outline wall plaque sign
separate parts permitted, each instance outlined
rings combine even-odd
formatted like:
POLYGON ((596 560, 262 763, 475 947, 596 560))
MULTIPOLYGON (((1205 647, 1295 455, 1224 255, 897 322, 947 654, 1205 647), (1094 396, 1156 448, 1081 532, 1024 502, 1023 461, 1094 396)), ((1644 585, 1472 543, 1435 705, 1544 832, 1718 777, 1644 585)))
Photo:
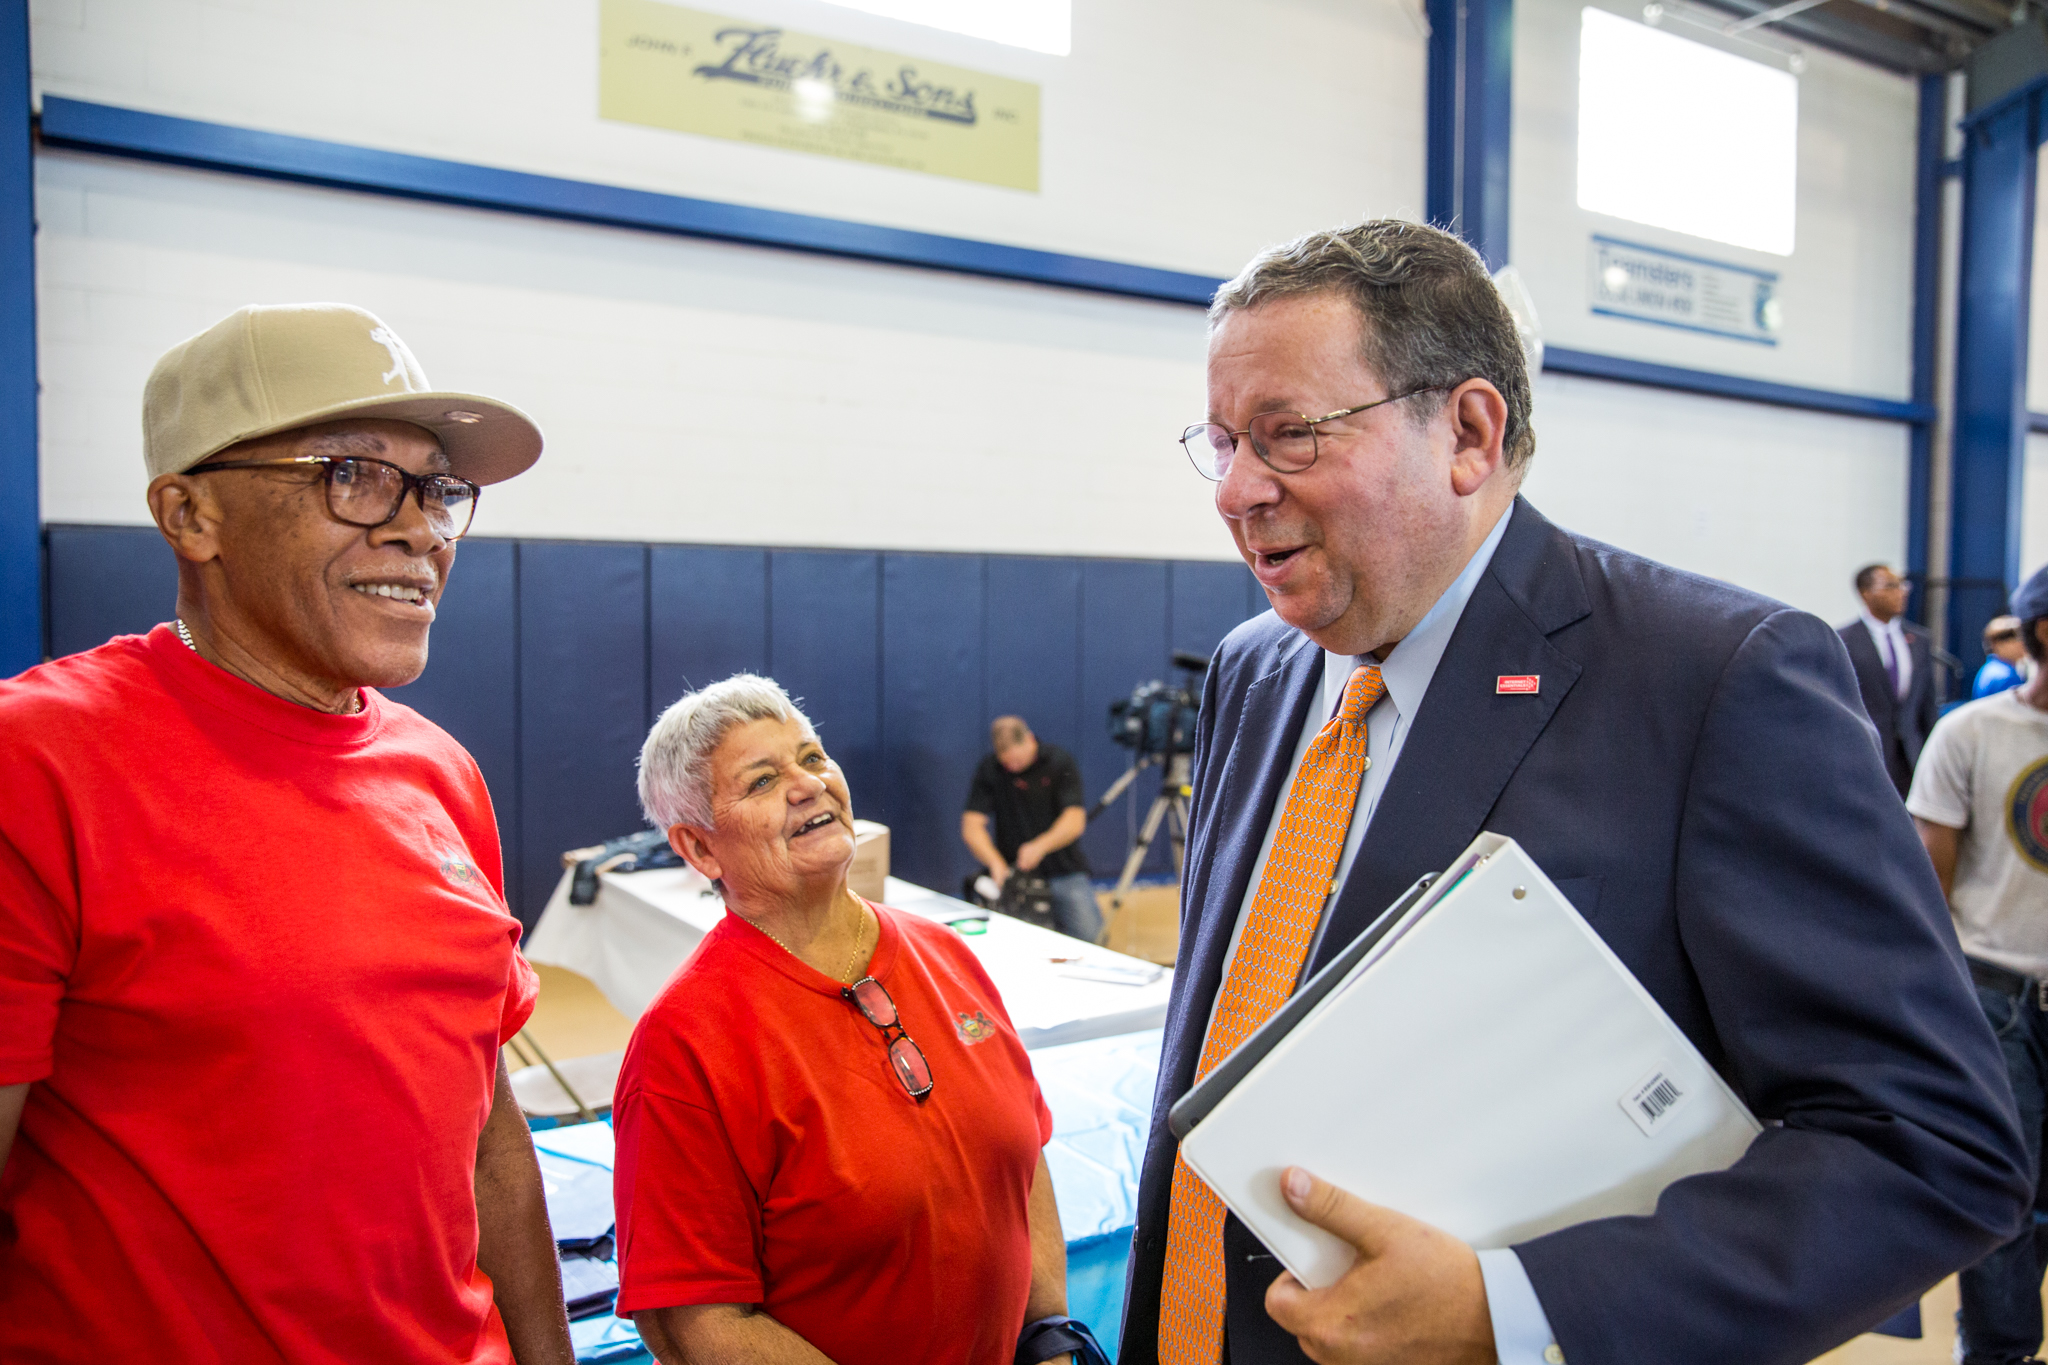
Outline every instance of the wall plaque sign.
POLYGON ((599 113, 608 119, 849 159, 1036 192, 1039 186, 1039 87, 1034 84, 649 0, 602 0, 600 18, 599 113))
POLYGON ((1632 319, 1768 345, 1776 345, 1781 329, 1781 310, 1777 296, 1778 276, 1774 273, 1594 235, 1590 238, 1589 293, 1594 314, 1632 319))

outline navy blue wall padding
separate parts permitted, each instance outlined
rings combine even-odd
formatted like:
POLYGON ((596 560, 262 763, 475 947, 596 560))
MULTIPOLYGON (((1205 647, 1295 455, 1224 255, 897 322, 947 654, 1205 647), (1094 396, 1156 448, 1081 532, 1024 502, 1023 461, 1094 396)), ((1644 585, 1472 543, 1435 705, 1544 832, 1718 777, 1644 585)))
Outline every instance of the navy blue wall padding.
MULTIPOLYGON (((1079 736, 1093 713, 1093 700, 1084 706, 1080 676, 1082 563, 1079 559, 994 556, 986 558, 986 655, 987 719, 1012 714, 1020 716, 1038 735, 1079 755, 1079 736)), ((987 729, 978 732, 975 762, 987 751, 987 729)), ((959 781, 963 801, 972 763, 959 781)), ((1091 802, 1100 790, 1089 791, 1091 802)))
POLYGON ((488 786, 500 830, 510 902, 521 903, 510 889, 520 864, 519 700, 518 541, 480 538, 461 542, 430 635, 428 666, 419 680, 388 695, 431 718, 471 752, 488 786))
MULTIPOLYGON (((1084 562, 1081 673, 1082 721, 1077 752, 1087 793, 1093 801, 1129 766, 1132 755, 1108 738, 1107 705, 1145 681, 1169 676, 1169 565, 1162 561, 1102 560, 1084 562)), ((1145 771, 1125 798, 1127 808, 1109 812, 1091 824, 1083 846, 1098 876, 1115 875, 1129 847, 1133 813, 1140 824, 1158 790, 1158 769, 1145 771)), ((1162 837, 1148 858, 1144 872, 1171 871, 1171 849, 1162 837)))
POLYGON ((757 548, 657 545, 649 553, 649 606, 651 705, 655 716, 684 693, 741 672, 769 673, 768 551, 757 548))
POLYGON ((1210 656, 1224 636, 1247 617, 1242 585, 1248 582, 1259 592, 1258 612, 1266 609, 1263 592, 1242 564, 1184 562, 1171 565, 1170 649, 1210 656))
MULTIPOLYGON (((974 865, 958 839, 959 811, 994 715, 1013 712, 1080 759, 1092 803, 1131 758, 1106 738, 1106 706, 1141 681, 1171 677, 1170 649, 1208 653, 1237 622, 1266 608, 1262 591, 1240 565, 1203 562, 475 539, 464 544, 439 609, 427 672, 392 695, 445 727, 478 758, 499 816, 511 904, 530 925, 560 877, 560 852, 639 828, 634 763, 648 724, 682 692, 747 669, 772 674, 804 701, 852 784, 857 813, 891 825, 893 870, 910 880, 950 891, 974 865)), ((175 606, 175 560, 153 527, 47 526, 50 652, 73 653, 169 619, 175 606)), ((1113 876, 1158 784, 1153 779, 1092 827, 1086 846, 1099 876, 1113 876)), ((1171 869, 1164 840, 1146 865, 1152 875, 1171 869)))
POLYGON ((880 554, 873 552, 776 550, 770 560, 770 663, 776 680, 797 700, 818 729, 825 747, 847 776, 857 815, 888 821, 881 750, 880 639, 880 554))
MULTIPOLYGON (((883 778, 879 792, 856 793, 855 812, 886 811, 878 817, 891 826, 891 865, 897 869, 969 867, 970 863, 959 840, 960 814, 974 759, 984 747, 988 714, 984 697, 984 563, 977 556, 893 553, 883 556, 881 681, 883 778)), ((959 879, 935 883, 936 889, 956 894, 959 879)))
POLYGON ((647 546, 541 541, 522 542, 518 561, 521 728, 520 887, 510 897, 521 918, 531 925, 561 874, 560 852, 643 827, 636 794, 636 760, 647 729, 647 546))
POLYGON ((46 531, 48 588, 49 656, 56 657, 92 648, 119 634, 141 634, 174 616, 177 590, 176 557, 155 527, 52 525, 46 531))

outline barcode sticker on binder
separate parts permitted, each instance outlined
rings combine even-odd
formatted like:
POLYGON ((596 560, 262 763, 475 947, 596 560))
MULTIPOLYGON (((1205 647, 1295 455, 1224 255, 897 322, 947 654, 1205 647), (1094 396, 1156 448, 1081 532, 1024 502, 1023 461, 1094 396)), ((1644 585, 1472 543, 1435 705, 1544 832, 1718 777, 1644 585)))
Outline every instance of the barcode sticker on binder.
POLYGON ((1665 1067, 1660 1066, 1644 1077, 1617 1102, 1646 1136, 1652 1136, 1685 1100, 1687 1092, 1681 1089, 1665 1067))

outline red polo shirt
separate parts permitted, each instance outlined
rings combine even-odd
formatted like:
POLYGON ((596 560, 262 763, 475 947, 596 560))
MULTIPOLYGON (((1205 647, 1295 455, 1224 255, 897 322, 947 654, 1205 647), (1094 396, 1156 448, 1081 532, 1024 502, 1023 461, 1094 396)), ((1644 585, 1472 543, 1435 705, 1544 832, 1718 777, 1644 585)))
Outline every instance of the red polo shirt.
POLYGON ((32 1081, 21 1126, 0 1181, 0 1361, 79 1361, 481 1363, 511 1359, 488 1279, 476 1268, 475 1147, 489 1108, 497 1046, 529 1016, 537 987, 504 902, 493 812, 474 762, 437 726, 366 689, 360 715, 331 716, 287 703, 204 661, 161 626, 0 682, 0 1086, 32 1081))
POLYGON ((757 1304, 838 1364, 1006 1365, 1013 1359, 1031 1282, 1027 1198, 1052 1122, 999 996, 971 952, 951 929, 879 906, 880 936, 868 970, 892 995, 906 1030, 927 1055, 935 1086, 923 1105, 911 1099, 889 1068, 883 1034, 839 994, 841 985, 794 957, 753 926, 729 913, 706 937, 638 1023, 617 1086, 615 1182, 622 1284, 618 1312, 714 1303, 757 1304))

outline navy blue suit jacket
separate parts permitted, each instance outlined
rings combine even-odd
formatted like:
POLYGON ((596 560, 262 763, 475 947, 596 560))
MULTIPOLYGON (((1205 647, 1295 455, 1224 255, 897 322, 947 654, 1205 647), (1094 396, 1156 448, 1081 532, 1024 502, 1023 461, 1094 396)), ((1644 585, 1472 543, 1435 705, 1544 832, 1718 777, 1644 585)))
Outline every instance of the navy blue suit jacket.
POLYGON ((1866 712, 1876 729, 1884 761, 1901 796, 1906 794, 1924 745, 1939 715, 1939 697, 1932 666, 1930 633, 1910 622, 1903 623, 1913 670, 1905 699, 1896 699, 1883 660, 1860 617, 1836 628, 1847 650, 1866 712))
MULTIPOLYGON (((1825 622, 1752 594, 1562 532, 1521 501, 1450 641, 1337 902, 1316 965, 1335 954, 1420 874, 1445 867, 1482 829, 1515 837, 1768 1127, 1735 1168, 1673 1185, 1651 1217, 1594 1220, 1516 1247, 1571 1365, 1798 1365, 1884 1318, 2018 1232, 2032 1186, 1999 1051, 1971 989, 1936 879, 1872 743, 1842 641, 1825 622), (1540 675, 1537 695, 1496 695, 1499 675, 1540 675)), ((1316 644, 1268 612, 1224 640, 1207 675, 1197 741, 1179 956, 1139 1201, 1121 1359, 1154 1361, 1172 1158, 1165 1111, 1190 1087, 1235 919, 1323 664, 1316 644)), ((1235 1218, 1226 1227, 1229 1356, 1235 1364, 1304 1358, 1262 1308, 1277 1266, 1235 1218)), ((1472 1008, 1514 1012, 1517 1000, 1474 1000, 1472 1008)))

